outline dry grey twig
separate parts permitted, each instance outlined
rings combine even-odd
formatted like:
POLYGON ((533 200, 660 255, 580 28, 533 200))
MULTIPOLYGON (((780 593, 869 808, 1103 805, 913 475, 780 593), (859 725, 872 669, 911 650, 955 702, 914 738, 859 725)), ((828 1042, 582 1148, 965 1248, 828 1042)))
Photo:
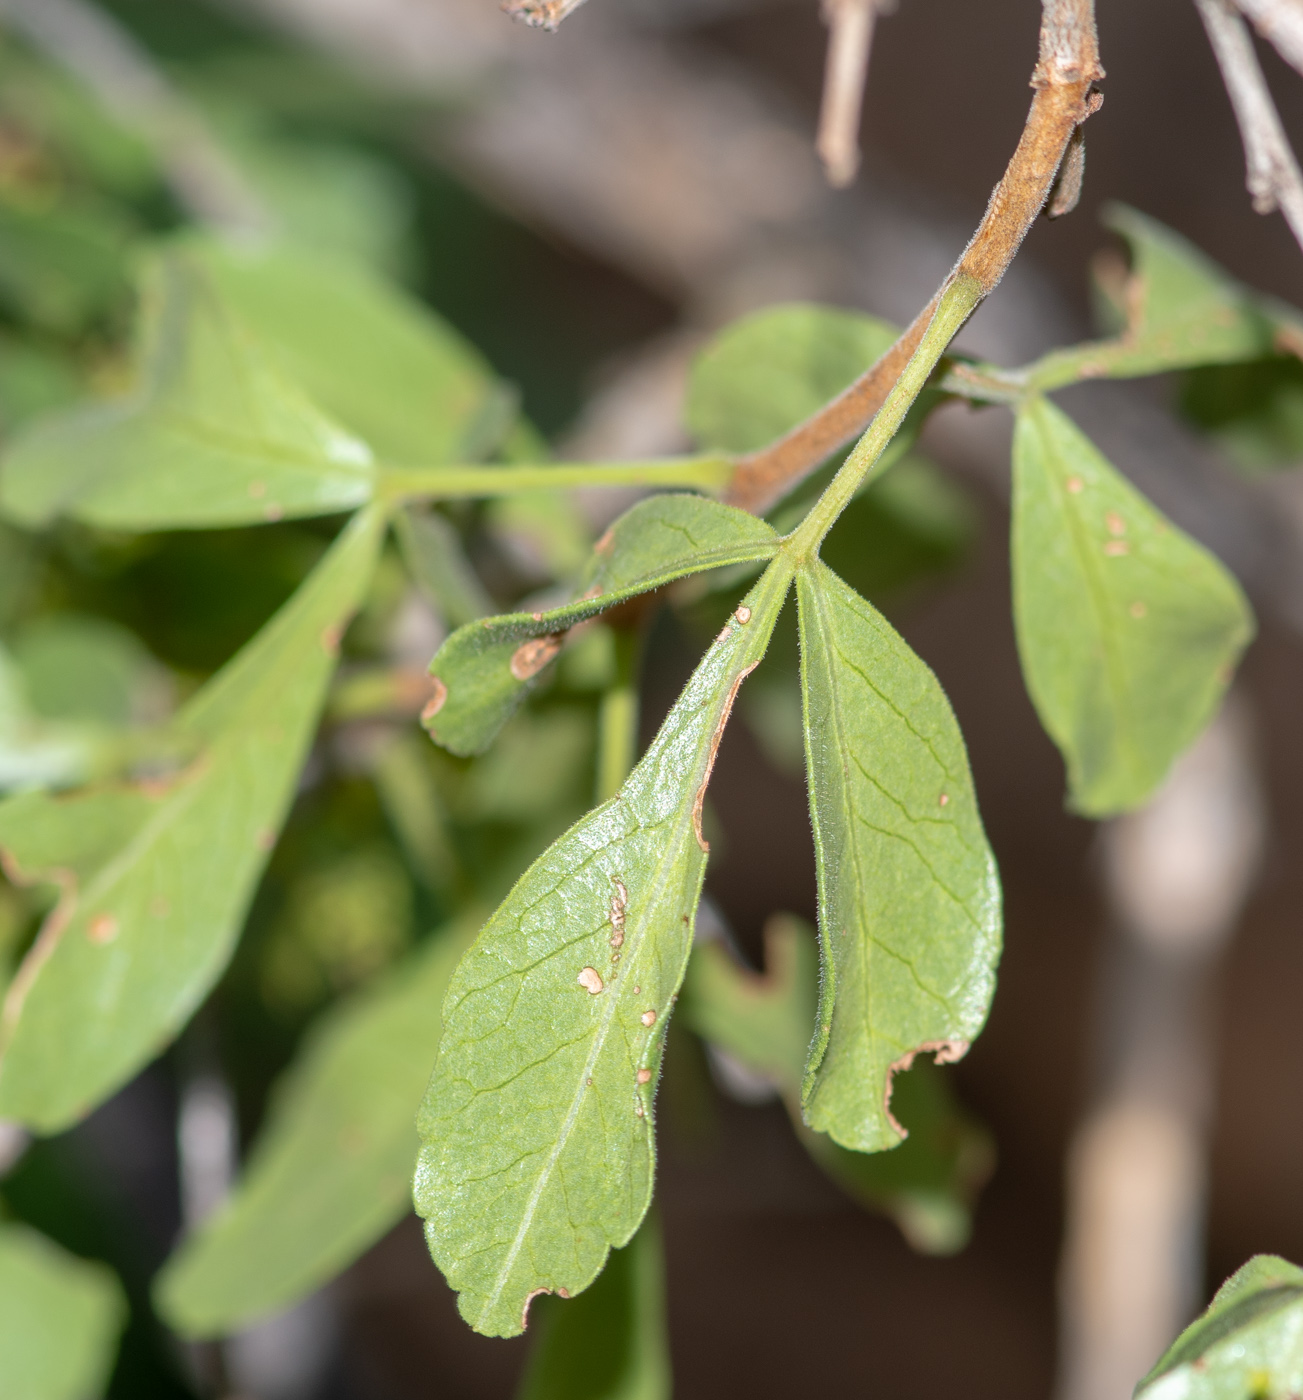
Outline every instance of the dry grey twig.
POLYGON ((1230 0, 1195 0, 1223 76, 1241 133, 1246 155, 1247 185, 1255 208, 1260 214, 1281 210, 1302 248, 1303 244, 1303 176, 1271 97, 1247 27, 1230 0))

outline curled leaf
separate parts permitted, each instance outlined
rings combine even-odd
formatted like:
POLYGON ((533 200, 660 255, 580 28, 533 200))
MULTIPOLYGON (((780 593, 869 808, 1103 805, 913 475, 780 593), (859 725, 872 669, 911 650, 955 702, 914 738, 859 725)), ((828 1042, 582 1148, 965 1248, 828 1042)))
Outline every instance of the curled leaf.
POLYGON ((424 720, 433 739, 459 755, 485 751, 529 690, 531 683, 557 654, 568 630, 613 606, 692 572, 773 557, 779 538, 771 527, 745 512, 695 495, 664 495, 640 502, 613 524, 597 544, 578 599, 563 607, 535 613, 515 613, 466 624, 444 642, 429 670, 444 690, 424 720))

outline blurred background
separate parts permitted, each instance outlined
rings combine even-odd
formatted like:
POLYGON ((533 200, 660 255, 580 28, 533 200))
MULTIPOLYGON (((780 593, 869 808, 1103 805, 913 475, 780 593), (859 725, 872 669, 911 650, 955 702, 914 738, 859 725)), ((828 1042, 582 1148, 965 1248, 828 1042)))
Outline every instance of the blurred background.
MULTIPOLYGON (((682 397, 692 352, 728 319, 776 301, 818 299, 905 323, 928 298, 973 230, 1026 118, 1039 17, 1036 0, 905 0, 878 25, 863 121, 863 167, 849 190, 829 190, 813 150, 827 34, 814 0, 592 0, 552 36, 513 23, 489 0, 115 0, 98 7, 133 59, 81 43, 53 0, 0 0, 0 432, 120 375, 132 244, 185 221, 184 207, 125 113, 155 75, 174 85, 247 189, 299 238, 364 257, 405 283, 483 351, 559 456, 616 458, 683 450, 682 397)), ((1303 783, 1303 494, 1292 472, 1252 472, 1199 424, 1190 386, 1162 380, 1074 389, 1063 402, 1119 467, 1238 573, 1261 624, 1210 763, 1214 816, 1176 839, 1199 874, 1229 843, 1245 853, 1219 886, 1225 914, 1175 980, 1164 973, 1125 873, 1139 827, 1106 832, 1064 811, 1062 766, 1025 697, 1014 646, 1007 561, 1009 416, 945 409, 922 441, 946 494, 924 566, 881 570, 873 595, 942 679, 963 727, 1007 899, 1006 951, 990 1026, 951 1077, 964 1104, 991 1132, 997 1156, 965 1249, 948 1259, 914 1253, 893 1224, 849 1202, 801 1151, 779 1103, 712 1081, 697 1043, 675 1031, 661 1100, 659 1204, 665 1232, 675 1393, 685 1400, 857 1393, 893 1399, 1095 1396, 1072 1358, 1091 1332, 1100 1279, 1157 1278, 1146 1316, 1177 1327, 1253 1252, 1303 1259, 1303 1050, 1297 1010, 1303 985, 1303 817, 1291 798, 1303 783), (1101 1149, 1089 1131, 1146 1031, 1176 1025, 1187 1083, 1173 1092, 1192 1136, 1166 1157, 1142 1131, 1101 1149), (1146 1221, 1170 1206, 1169 1234, 1093 1264, 1064 1244, 1113 1208, 1097 1162, 1112 1151, 1146 1221)), ((365 743, 344 726, 323 740, 230 972, 182 1044, 64 1138, 15 1148, 3 1190, 9 1208, 76 1252, 109 1260, 125 1278, 135 1309, 110 1393, 135 1400, 202 1395, 203 1368, 151 1318, 147 1284, 181 1231, 187 1184, 177 1149, 181 1086, 215 1067, 233 1090, 237 1141, 255 1136, 267 1089, 316 1011, 393 960, 443 909, 410 875, 365 770, 365 743)), ((1281 219, 1251 211, 1238 134, 1197 14, 1187 0, 1099 0, 1105 105, 1088 126, 1085 197, 1070 218, 1037 224, 1007 281, 964 333, 963 347, 1010 366, 1091 331, 1090 260, 1111 246, 1098 211, 1120 199, 1167 223, 1247 283, 1303 306, 1303 256, 1281 219)), ((0 622, 43 714, 56 719, 163 712, 269 617, 322 549, 317 527, 284 524, 253 531, 116 539, 65 529, 53 543, 0 536, 0 622), (59 656, 98 645, 122 682, 88 702, 59 656)), ((472 1335, 409 1218, 292 1319, 233 1344, 255 1400, 484 1400, 511 1395, 529 1344, 472 1335)), ((756 702, 728 732, 711 792, 717 834, 706 887, 719 919, 758 964, 765 921, 776 909, 814 918, 814 871, 803 783, 781 703, 756 702)), ((532 826, 498 812, 493 778, 458 775, 458 819, 515 869, 589 799, 563 776, 587 741, 554 712, 544 737, 559 770, 532 826)), ((687 677, 712 622, 685 606, 656 622, 643 675, 645 740, 687 677)), ((537 583, 529 538, 517 538, 490 558, 486 581, 500 604, 537 583)), ((1288 130, 1303 136, 1303 81, 1264 47, 1261 56, 1288 130)), ((390 638, 402 622, 400 578, 362 620, 390 638)), ((5 886, 4 937, 19 949, 31 911, 5 886)), ((422 662, 432 639, 417 626, 408 648, 422 662)))

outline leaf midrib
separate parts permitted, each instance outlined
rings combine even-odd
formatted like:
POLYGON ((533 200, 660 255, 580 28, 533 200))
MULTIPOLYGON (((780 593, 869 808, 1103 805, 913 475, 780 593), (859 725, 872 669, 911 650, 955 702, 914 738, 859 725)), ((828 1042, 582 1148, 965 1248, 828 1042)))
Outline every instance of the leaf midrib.
MULTIPOLYGON (((562 1126, 530 1193, 516 1234, 500 1268, 492 1291, 487 1298, 478 1318, 478 1325, 488 1325, 534 1222, 539 1203, 572 1133, 589 1086, 587 1082, 605 1045, 627 981, 627 975, 619 978, 600 1016, 591 1048, 578 1077, 578 1082, 562 1126)), ((664 849, 667 854, 656 864, 654 881, 649 881, 649 888, 659 892, 662 888, 662 873, 679 859, 691 824, 690 813, 685 818, 682 808, 674 820, 674 836, 664 849)), ((626 926, 626 940, 632 945, 628 950, 628 962, 631 967, 643 947, 648 927, 661 901, 657 896, 647 905, 634 937, 626 926)), ((647 824, 639 820, 634 829, 640 833, 647 829, 647 824)), ((618 795, 611 805, 625 799, 618 795)))

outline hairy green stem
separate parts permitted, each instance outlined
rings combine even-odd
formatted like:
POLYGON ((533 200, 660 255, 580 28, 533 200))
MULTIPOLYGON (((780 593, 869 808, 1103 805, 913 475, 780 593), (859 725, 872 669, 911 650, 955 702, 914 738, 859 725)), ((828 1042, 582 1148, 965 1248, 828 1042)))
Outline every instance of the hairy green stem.
POLYGON ((563 489, 585 486, 685 487, 714 492, 722 488, 732 476, 734 462, 718 453, 679 458, 617 463, 569 463, 505 466, 459 465, 419 468, 391 466, 381 467, 378 495, 389 501, 467 497, 496 497, 534 490, 563 489))
POLYGON ((900 427, 906 415, 950 343, 980 301, 984 292, 978 279, 962 273, 954 278, 940 295, 937 308, 918 345, 872 422, 807 517, 788 539, 784 550, 799 562, 813 556, 838 517, 847 506, 900 427))
POLYGON ((617 675, 602 697, 599 714, 596 800, 599 804, 617 792, 633 768, 636 756, 639 713, 637 678, 639 656, 641 651, 642 628, 613 628, 617 675))

